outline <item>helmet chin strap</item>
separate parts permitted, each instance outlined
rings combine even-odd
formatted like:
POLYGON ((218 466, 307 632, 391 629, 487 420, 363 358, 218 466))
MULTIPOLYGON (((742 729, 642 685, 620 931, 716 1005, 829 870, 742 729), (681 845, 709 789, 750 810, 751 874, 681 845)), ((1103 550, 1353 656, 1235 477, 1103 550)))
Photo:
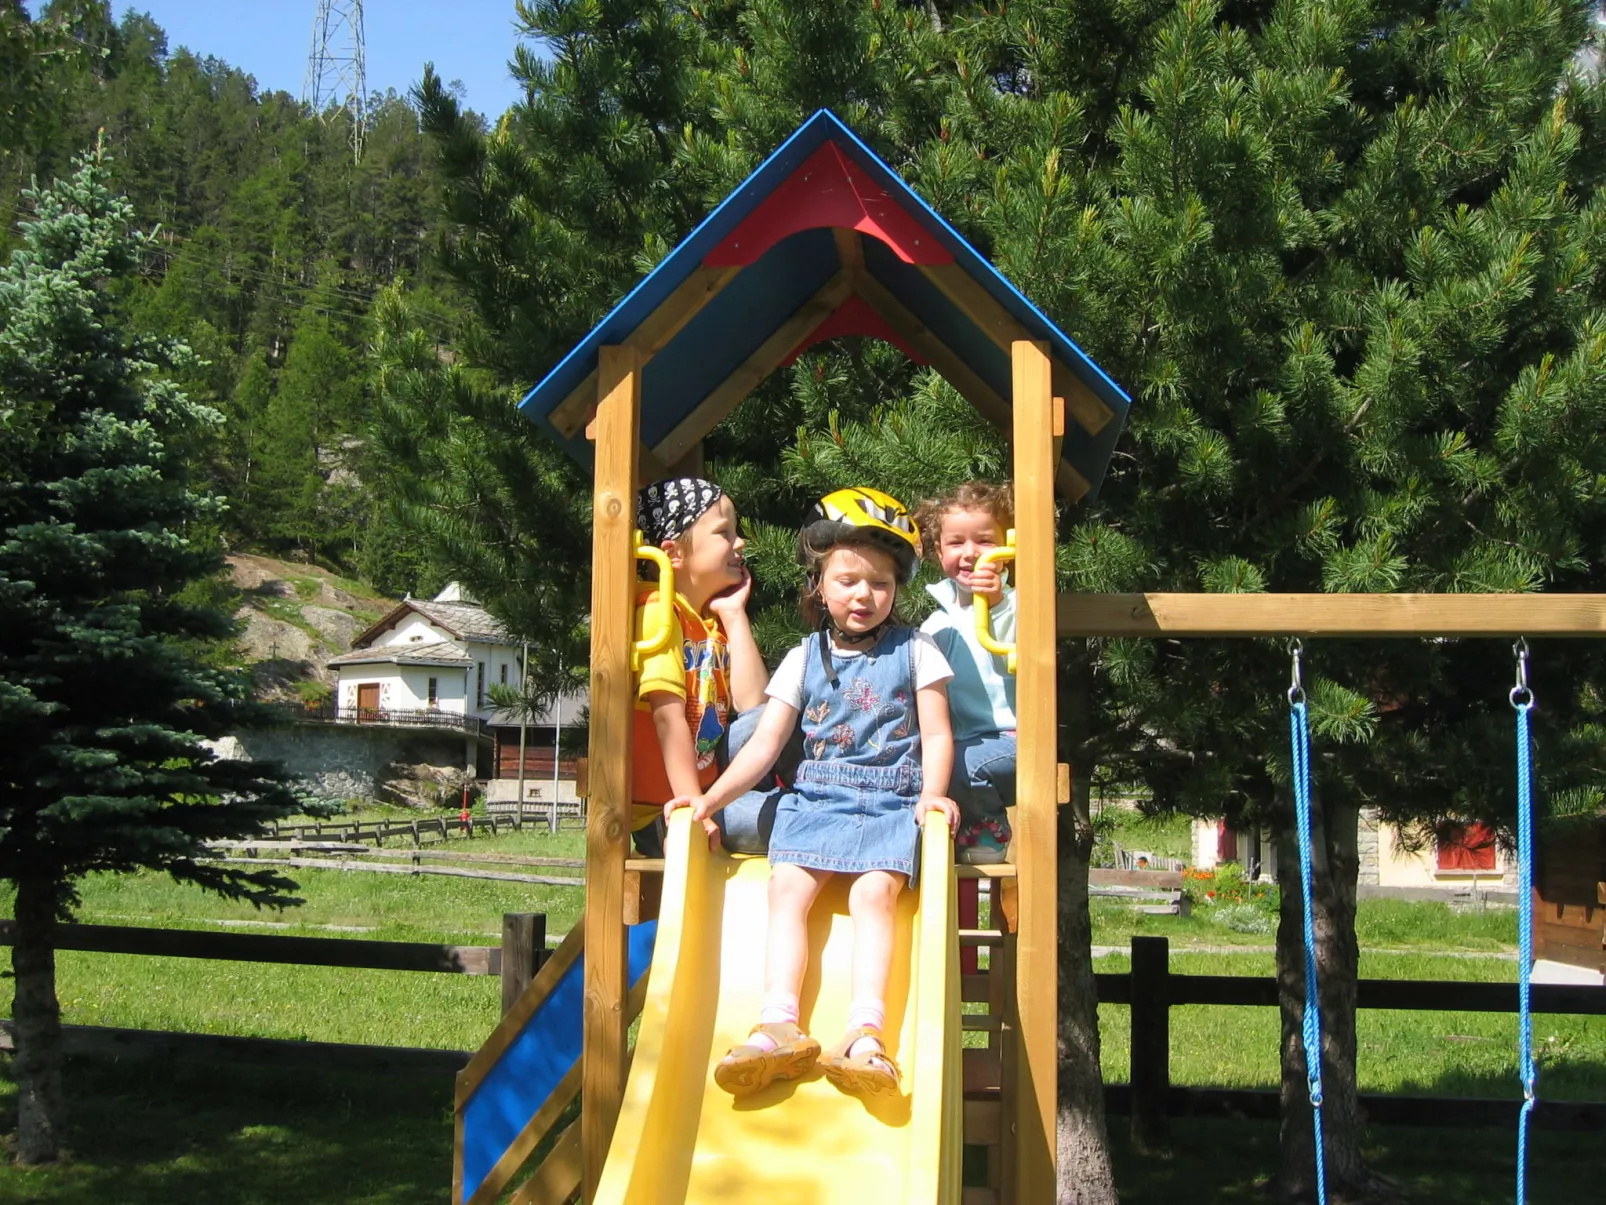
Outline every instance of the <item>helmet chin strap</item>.
POLYGON ((826 611, 821 621, 818 633, 819 649, 823 669, 833 689, 838 687, 838 676, 833 666, 830 634, 834 634, 846 643, 855 644, 867 643, 872 646, 890 622, 890 616, 863 633, 851 633, 842 629, 826 611))

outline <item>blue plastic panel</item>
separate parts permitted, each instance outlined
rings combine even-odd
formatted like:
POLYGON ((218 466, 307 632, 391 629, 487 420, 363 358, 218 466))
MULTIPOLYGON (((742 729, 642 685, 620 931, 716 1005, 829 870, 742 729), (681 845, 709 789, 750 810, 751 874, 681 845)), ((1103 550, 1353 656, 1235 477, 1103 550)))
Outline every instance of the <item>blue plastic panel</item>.
MULTIPOLYGON (((584 971, 583 956, 572 965, 467 1101, 463 1117, 463 1200, 468 1200, 581 1056, 583 1041, 582 1015, 584 971)), ((650 966, 657 920, 627 928, 629 981, 633 986, 650 966)))

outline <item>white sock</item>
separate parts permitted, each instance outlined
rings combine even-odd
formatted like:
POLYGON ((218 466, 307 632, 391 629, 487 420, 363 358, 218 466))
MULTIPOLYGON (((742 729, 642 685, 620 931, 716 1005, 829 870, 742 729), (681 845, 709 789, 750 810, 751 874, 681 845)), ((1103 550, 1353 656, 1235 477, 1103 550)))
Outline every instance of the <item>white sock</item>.
MULTIPOLYGON (((798 994, 774 993, 766 996, 761 1008, 759 1024, 796 1024, 800 1015, 798 994)), ((775 1049, 778 1044, 769 1036, 761 1032, 750 1035, 745 1044, 761 1048, 767 1051, 775 1049)))

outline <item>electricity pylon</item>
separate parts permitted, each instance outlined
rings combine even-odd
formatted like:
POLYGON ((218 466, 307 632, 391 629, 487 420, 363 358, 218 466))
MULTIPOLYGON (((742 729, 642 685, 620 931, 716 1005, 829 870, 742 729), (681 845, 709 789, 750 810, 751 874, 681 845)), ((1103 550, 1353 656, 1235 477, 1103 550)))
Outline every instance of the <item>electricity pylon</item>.
POLYGON ((354 160, 360 160, 364 141, 367 111, 364 34, 363 0, 318 0, 302 100, 322 117, 331 105, 339 104, 349 115, 354 160))

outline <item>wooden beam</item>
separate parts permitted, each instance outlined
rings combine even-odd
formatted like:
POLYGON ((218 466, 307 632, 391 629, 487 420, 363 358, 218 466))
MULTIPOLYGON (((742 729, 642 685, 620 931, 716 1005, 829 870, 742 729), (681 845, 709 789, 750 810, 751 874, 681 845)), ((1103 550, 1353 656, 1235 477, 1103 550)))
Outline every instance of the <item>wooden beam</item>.
POLYGON ((565 399, 549 414, 549 420, 564 437, 572 439, 590 424, 596 413, 597 397, 597 375, 595 370, 586 376, 565 399))
POLYGON ((572 1122, 562 1133, 537 1169, 520 1187, 511 1199, 510 1205, 546 1205, 571 1200, 580 1187, 582 1170, 581 1124, 572 1122))
POLYGON ((1015 841, 1018 902, 1015 1001, 1011 1027, 1016 1043, 1017 1096, 1014 1200, 1054 1201, 1058 1067, 1057 698, 1055 584, 1056 515, 1052 440, 1043 436, 1052 430, 1054 389, 1048 344, 1023 340, 1012 344, 1014 489, 1016 514, 1017 700, 1018 738, 1015 841))
POLYGON ((1068 501, 1078 502, 1092 489, 1091 484, 1068 462, 1061 460, 1056 462, 1055 479, 1057 489, 1068 501))
POLYGON ((838 271, 739 366, 699 403, 652 451, 662 462, 671 463, 678 461, 760 384, 794 349, 852 293, 853 279, 850 272, 838 271))
POLYGON ((833 228, 833 236, 838 253, 839 265, 844 271, 855 272, 863 272, 865 265, 862 237, 857 230, 846 228, 833 228))
POLYGON ((1052 401, 1052 463, 1057 467, 1062 461, 1063 442, 1066 430, 1066 402, 1064 397, 1056 393, 1052 401))
POLYGON ((1060 637, 1325 637, 1427 637, 1606 636, 1606 594, 1079 594, 1059 595, 1057 629, 1060 637))
POLYGON ((866 272, 857 277, 856 291, 888 324, 988 420, 1004 432, 1010 431, 1011 411, 1007 402, 891 293, 878 279, 866 272))
POLYGON ((646 317, 625 342, 642 353, 643 364, 669 343, 687 324, 733 280, 740 271, 740 267, 705 267, 696 268, 652 313, 646 317))
MULTIPOLYGON (((633 347, 643 354, 643 364, 670 342, 741 270, 737 267, 699 267, 679 286, 624 340, 623 345, 633 347)), ((549 419, 555 428, 567 438, 572 438, 589 423, 595 412, 598 396, 596 375, 593 371, 550 414, 549 419)))
POLYGON ((605 346, 599 350, 597 436, 594 476, 589 765, 591 790, 588 807, 583 1020, 582 1136, 585 1199, 594 1199, 622 1099, 626 1044, 627 949, 623 919, 623 885, 630 830, 632 729, 634 703, 630 662, 635 581, 634 531, 643 355, 635 347, 605 346))
POLYGON ((667 476, 679 477, 683 476, 702 477, 705 473, 705 450, 703 441, 698 441, 691 449, 676 462, 667 466, 667 476))
MULTIPOLYGON (((1009 354, 1016 341, 1030 340, 1031 336, 995 298, 958 263, 937 265, 922 265, 921 270, 946 298, 972 321, 1002 350, 1009 354)), ((1114 416, 1113 411, 1084 385, 1078 377, 1051 353, 1054 393, 1066 399, 1073 418, 1090 434, 1097 434, 1114 416)))

